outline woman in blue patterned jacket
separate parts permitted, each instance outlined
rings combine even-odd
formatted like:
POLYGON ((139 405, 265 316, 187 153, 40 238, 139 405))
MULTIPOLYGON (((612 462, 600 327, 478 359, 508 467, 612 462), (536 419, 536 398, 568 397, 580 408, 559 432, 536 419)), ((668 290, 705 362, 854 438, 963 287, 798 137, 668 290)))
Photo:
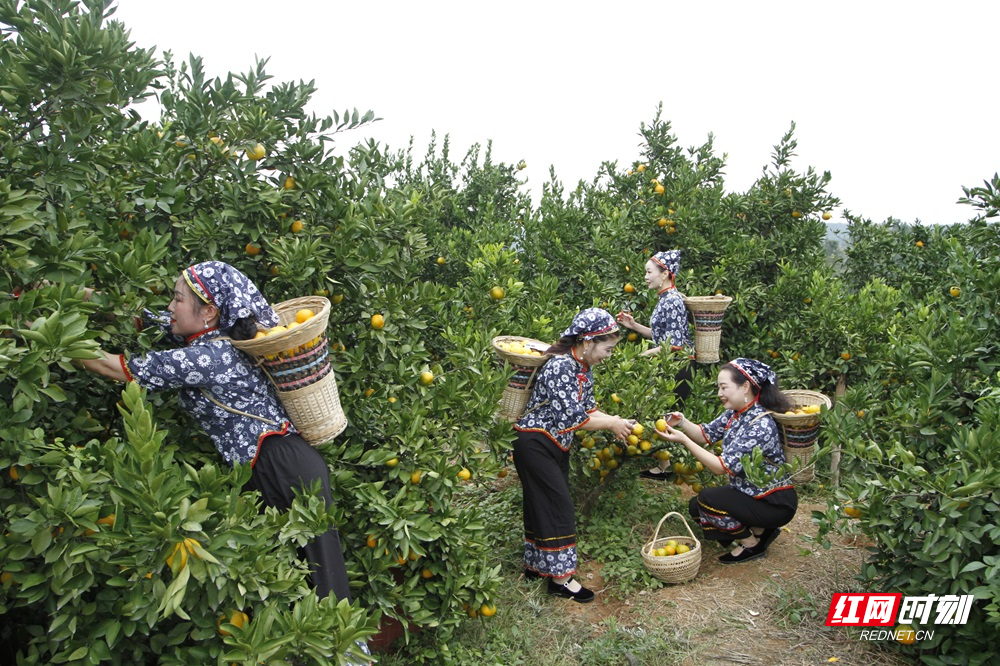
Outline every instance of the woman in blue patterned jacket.
MULTIPOLYGON (((679 250, 659 251, 647 261, 645 267, 645 282, 650 289, 656 291, 659 298, 650 319, 649 327, 639 324, 628 311, 620 313, 617 318, 620 325, 652 340, 657 346, 644 352, 643 355, 658 354, 663 346, 669 346, 670 350, 682 355, 682 367, 675 377, 676 385, 675 394, 677 410, 684 410, 684 403, 691 393, 692 370, 690 360, 693 354, 693 342, 687 310, 681 293, 676 289, 675 278, 679 271, 681 254, 679 250)), ((669 470, 669 460, 661 460, 658 465, 639 474, 643 478, 665 481, 676 477, 669 470)))
MULTIPOLYGON (((102 358, 82 362, 87 370, 117 381, 135 381, 148 390, 178 390, 181 405, 205 431, 227 464, 252 464, 252 476, 244 490, 259 490, 265 505, 288 510, 294 497, 294 490, 319 481, 323 498, 328 506, 332 502, 329 470, 323 457, 298 435, 265 374, 227 339, 250 339, 257 332, 257 324, 268 328, 278 325, 277 315, 248 276, 226 263, 210 261, 188 267, 176 282, 164 327, 173 341, 183 345, 178 348, 129 357, 104 352, 102 358)), ((317 594, 321 598, 333 592, 337 599, 351 599, 339 533, 333 528, 303 547, 317 594)))
POLYGON ((534 387, 523 417, 514 425, 517 435, 513 451, 514 461, 523 489, 524 548, 525 576, 529 578, 548 577, 548 593, 584 603, 594 600, 594 593, 572 578, 577 566, 575 527, 575 510, 569 488, 569 452, 575 430, 609 430, 623 441, 631 432, 634 422, 598 411, 594 397, 592 367, 609 357, 619 338, 619 329, 613 317, 603 309, 589 308, 577 314, 570 326, 546 353, 550 358, 538 372, 534 387))
POLYGON ((777 425, 767 410, 783 413, 791 407, 790 400, 778 389, 776 375, 768 365, 752 359, 737 358, 722 367, 718 376, 718 396, 726 411, 709 423, 699 425, 689 422, 679 411, 668 414, 666 431, 656 433, 660 438, 684 445, 704 467, 715 474, 728 475, 730 482, 727 486, 705 488, 689 502, 690 513, 702 526, 705 538, 718 541, 727 546, 737 542, 732 551, 718 558, 725 564, 744 562, 763 557, 767 548, 780 532, 780 527, 791 521, 797 509, 797 494, 788 475, 781 471, 785 458, 777 425), (762 453, 763 469, 750 480, 744 467, 744 456, 753 456, 756 448, 762 453), (722 453, 717 457, 708 447, 722 440, 722 453))

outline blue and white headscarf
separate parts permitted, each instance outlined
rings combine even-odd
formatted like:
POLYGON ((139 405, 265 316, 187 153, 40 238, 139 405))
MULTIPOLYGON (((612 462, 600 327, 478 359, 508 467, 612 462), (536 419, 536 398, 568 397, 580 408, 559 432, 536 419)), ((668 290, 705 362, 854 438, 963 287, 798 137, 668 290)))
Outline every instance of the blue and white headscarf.
POLYGON ((681 250, 659 251, 651 257, 654 262, 665 270, 669 272, 671 276, 676 275, 679 270, 681 254, 681 250))
POLYGON ((775 384, 776 380, 776 375, 769 365, 756 360, 743 358, 737 358, 730 361, 728 364, 734 367, 742 374, 759 390, 763 384, 768 383, 775 384))
POLYGON ((602 308, 589 308, 582 311, 575 316, 569 328, 562 333, 562 337, 576 336, 579 340, 587 340, 618 331, 618 326, 613 316, 602 308))
POLYGON ((271 328, 278 325, 279 320, 274 310, 250 278, 237 269, 226 263, 217 261, 207 261, 192 266, 184 270, 183 277, 195 294, 205 303, 215 305, 219 312, 218 328, 222 331, 230 330, 238 319, 255 316, 257 323, 266 328, 271 328))

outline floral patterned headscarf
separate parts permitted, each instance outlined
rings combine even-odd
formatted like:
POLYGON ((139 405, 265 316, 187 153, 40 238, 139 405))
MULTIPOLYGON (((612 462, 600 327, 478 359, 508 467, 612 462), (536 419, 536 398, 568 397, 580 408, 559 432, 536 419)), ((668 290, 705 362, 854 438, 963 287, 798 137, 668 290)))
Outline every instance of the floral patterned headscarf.
POLYGON ((250 278, 237 269, 226 263, 217 261, 207 261, 192 266, 184 270, 183 275, 184 279, 198 297, 205 303, 215 305, 219 312, 219 321, 218 328, 223 331, 230 330, 238 319, 255 315, 257 323, 266 328, 275 327, 279 322, 276 313, 250 278))
POLYGON ((764 383, 769 383, 774 384, 776 381, 776 375, 769 365, 756 360, 743 358, 737 358, 729 362, 729 365, 733 366, 742 374, 759 390, 764 383))
POLYGON ((562 333, 563 337, 575 336, 582 340, 587 340, 618 331, 618 326, 611 314, 600 308, 589 308, 582 311, 575 316, 569 328, 562 333))
POLYGON ((668 272, 673 276, 676 275, 679 270, 681 254, 681 250, 659 251, 651 257, 652 261, 668 272))

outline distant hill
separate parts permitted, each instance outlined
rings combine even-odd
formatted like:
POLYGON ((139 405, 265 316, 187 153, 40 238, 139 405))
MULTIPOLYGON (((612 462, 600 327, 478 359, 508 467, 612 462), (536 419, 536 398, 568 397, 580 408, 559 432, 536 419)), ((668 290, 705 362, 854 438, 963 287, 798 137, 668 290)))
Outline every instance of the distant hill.
POLYGON ((848 224, 840 222, 826 222, 827 228, 826 239, 831 241, 838 242, 842 244, 847 244, 848 240, 848 224))

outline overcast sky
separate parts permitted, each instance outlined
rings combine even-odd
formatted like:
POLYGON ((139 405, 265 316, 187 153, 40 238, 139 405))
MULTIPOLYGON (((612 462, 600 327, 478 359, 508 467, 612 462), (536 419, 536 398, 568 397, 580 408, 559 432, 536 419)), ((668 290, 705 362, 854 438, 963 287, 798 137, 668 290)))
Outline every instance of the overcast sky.
POLYGON ((891 216, 907 222, 945 223, 969 219, 972 209, 956 204, 963 186, 977 186, 1000 169, 1000 130, 996 76, 996 30, 1000 23, 1000 2, 905 3, 901 2, 578 2, 509 0, 505 3, 409 1, 120 0, 116 16, 128 26, 137 45, 172 51, 177 62, 191 53, 202 56, 211 76, 250 70, 256 55, 271 57, 267 72, 279 80, 315 80, 319 89, 311 110, 321 115, 346 108, 371 109, 384 120, 338 138, 343 148, 370 137, 394 148, 404 148, 413 135, 417 156, 423 156, 432 130, 452 136, 452 159, 460 159, 469 145, 493 140, 495 158, 512 164, 524 158, 529 166, 521 173, 537 200, 551 164, 568 189, 595 176, 601 161, 617 160, 623 166, 638 158, 639 123, 651 121, 660 101, 682 147, 700 145, 712 131, 718 154, 727 153, 727 191, 746 191, 770 160, 772 148, 794 120, 799 147, 793 167, 803 172, 808 166, 832 172, 831 190, 851 212, 879 221, 891 216))

